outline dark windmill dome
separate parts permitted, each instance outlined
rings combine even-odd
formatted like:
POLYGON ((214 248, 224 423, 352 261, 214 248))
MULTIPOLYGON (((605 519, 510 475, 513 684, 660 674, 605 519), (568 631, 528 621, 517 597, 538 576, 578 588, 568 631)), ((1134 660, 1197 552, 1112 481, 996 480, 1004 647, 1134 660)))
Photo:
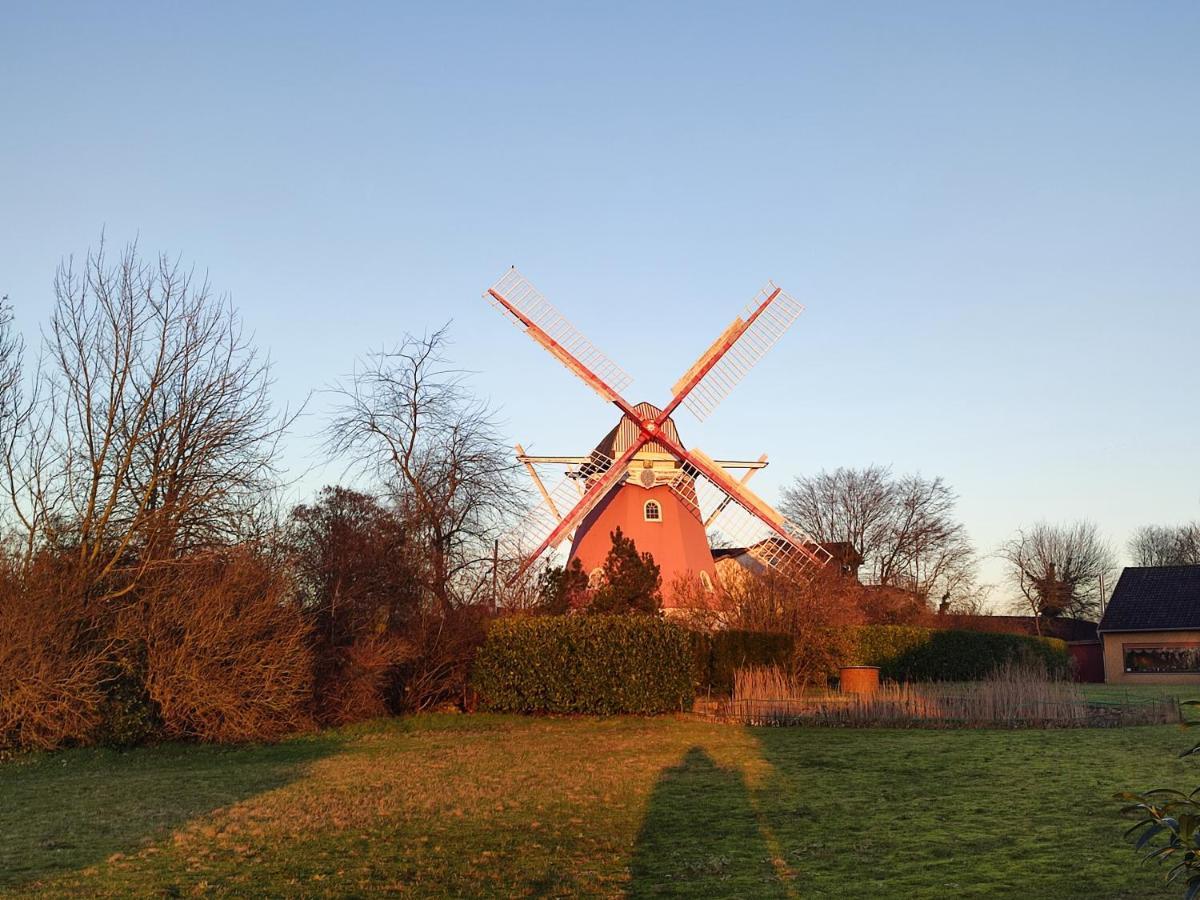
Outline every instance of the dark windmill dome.
MULTIPOLYGON (((619 458, 629 447, 636 443, 642 432, 637 422, 625 414, 618 424, 597 445, 594 452, 615 459, 619 458)), ((645 419, 653 419, 661 415, 662 409, 646 401, 634 405, 634 410, 645 419)), ((673 419, 668 418, 662 426, 661 430, 667 440, 681 445, 673 419)), ((640 449, 646 452, 669 454, 670 450, 657 441, 651 440, 640 449)))

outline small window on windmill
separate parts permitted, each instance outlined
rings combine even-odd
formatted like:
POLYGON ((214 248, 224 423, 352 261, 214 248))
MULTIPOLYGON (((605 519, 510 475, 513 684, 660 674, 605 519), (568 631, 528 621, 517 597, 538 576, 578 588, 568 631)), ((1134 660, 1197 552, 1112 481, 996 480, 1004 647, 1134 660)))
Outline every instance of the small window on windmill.
POLYGON ((662 512, 660 504, 655 500, 647 500, 644 505, 644 520, 650 522, 662 522, 662 512))
POLYGON ((602 567, 597 567, 590 572, 588 580, 588 586, 589 590, 597 590, 603 586, 604 578, 604 572, 602 567))
POLYGON ((708 572, 702 570, 699 575, 700 580, 705 591, 710 593, 714 593, 714 585, 711 577, 708 572))

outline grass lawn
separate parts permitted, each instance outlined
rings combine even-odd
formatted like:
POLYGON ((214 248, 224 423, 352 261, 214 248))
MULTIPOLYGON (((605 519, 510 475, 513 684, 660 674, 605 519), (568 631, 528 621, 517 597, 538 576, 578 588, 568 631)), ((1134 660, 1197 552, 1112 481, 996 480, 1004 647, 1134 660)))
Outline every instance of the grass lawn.
POLYGON ((1085 696, 1092 700, 1117 702, 1122 701, 1133 701, 1168 697, 1180 700, 1200 699, 1200 687, 1193 685, 1132 685, 1110 684, 1085 684, 1080 686, 1085 696))
POLYGON ((1162 888, 1159 871, 1139 866, 1110 796, 1117 789, 1200 784, 1200 764, 1175 758, 1192 736, 1173 726, 1103 730, 1019 731, 925 731, 750 729, 680 718, 538 719, 478 715, 383 721, 270 746, 230 749, 170 746, 119 753, 86 749, 0 762, 0 890, 20 895, 350 895, 383 891, 414 895, 631 895, 635 896, 1151 898, 1179 896, 1162 888))

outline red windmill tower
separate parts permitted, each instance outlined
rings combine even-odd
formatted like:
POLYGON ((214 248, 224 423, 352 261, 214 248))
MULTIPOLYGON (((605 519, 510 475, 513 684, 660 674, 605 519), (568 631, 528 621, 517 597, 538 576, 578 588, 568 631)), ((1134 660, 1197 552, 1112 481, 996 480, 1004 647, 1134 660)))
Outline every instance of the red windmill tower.
POLYGON ((752 563, 802 580, 829 561, 831 555, 745 486, 750 475, 767 464, 765 456, 756 461, 714 460, 696 448, 684 448, 671 415, 681 404, 702 421, 793 323, 804 307, 770 282, 672 387, 670 399, 662 409, 647 402, 631 404, 621 396, 631 377, 589 343, 514 267, 483 294, 514 323, 623 414, 618 423, 587 456, 529 457, 518 444, 518 459, 526 465, 543 499, 513 536, 508 551, 522 560, 516 579, 545 553, 571 538, 569 560, 578 558, 590 574, 601 565, 611 546, 610 533, 619 526, 641 551, 652 553, 662 572, 665 606, 671 607, 670 587, 681 577, 695 577, 710 591, 717 587, 712 545, 742 548, 752 563), (548 464, 566 465, 565 476, 553 490, 547 490, 535 467, 548 464), (729 470, 745 470, 738 480, 729 470))

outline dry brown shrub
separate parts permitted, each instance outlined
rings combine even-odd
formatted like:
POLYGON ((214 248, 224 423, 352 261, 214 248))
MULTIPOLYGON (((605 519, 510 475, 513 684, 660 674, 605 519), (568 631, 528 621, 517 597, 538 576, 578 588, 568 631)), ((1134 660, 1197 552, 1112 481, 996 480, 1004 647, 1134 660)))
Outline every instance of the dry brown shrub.
MULTIPOLYGON (((709 591, 691 571, 679 574, 673 579, 665 593, 670 597, 670 606, 663 610, 672 620, 691 628, 702 631, 712 631, 725 626, 730 616, 724 601, 725 588, 723 580, 718 581, 714 590, 709 591)), ((719 577, 726 577, 728 570, 719 577)))
POLYGON ((395 506, 376 497, 338 486, 324 488, 314 503, 299 505, 292 510, 284 537, 296 583, 296 599, 312 628, 315 674, 314 712, 320 724, 339 725, 385 714, 397 667, 414 655, 408 629, 420 606, 419 557, 414 549, 411 530, 395 506))
POLYGON ((77 590, 68 568, 51 559, 39 560, 31 571, 19 574, 6 564, 0 579, 0 747, 27 749, 50 749, 90 741, 101 724, 105 670, 110 649, 81 591, 77 590))
POLYGON ((846 664, 857 650, 857 639, 854 626, 862 624, 863 618, 858 602, 861 586, 852 579, 845 578, 838 573, 825 570, 803 585, 786 584, 781 587, 781 617, 785 629, 795 640, 791 676, 804 683, 823 685, 827 677, 835 673, 839 666, 846 664))
POLYGON ((449 704, 470 706, 469 686, 471 667, 485 636, 490 611, 485 605, 469 605, 445 611, 429 610, 422 613, 411 625, 408 633, 413 649, 412 657, 397 672, 396 692, 392 705, 396 712, 418 712, 449 704))
POLYGON ((158 709, 166 737, 218 742, 273 740, 311 725, 309 710, 312 695, 313 667, 309 625, 289 599, 289 583, 276 564, 246 549, 235 549, 183 562, 148 579, 119 619, 120 639, 145 647, 146 689, 158 709))
POLYGON ((861 604, 862 585, 829 569, 817 573, 807 582, 794 580, 773 571, 753 572, 734 563, 720 568, 720 588, 714 598, 695 584, 677 582, 674 587, 675 616, 695 627, 709 629, 721 627, 788 634, 795 640, 788 675, 800 683, 823 685, 827 677, 848 661, 857 648, 853 627, 863 623, 861 604))
POLYGON ((928 623, 932 617, 932 613, 924 599, 919 595, 911 591, 896 587, 881 585, 858 586, 856 590, 858 605, 864 615, 864 624, 899 625, 919 625, 928 623))
POLYGON ((413 649, 408 641, 392 635, 381 634, 357 639, 353 644, 340 650, 332 661, 323 655, 333 651, 317 651, 324 657, 318 667, 316 690, 316 715, 321 725, 341 725, 389 714, 387 693, 397 666, 413 657, 413 649))

